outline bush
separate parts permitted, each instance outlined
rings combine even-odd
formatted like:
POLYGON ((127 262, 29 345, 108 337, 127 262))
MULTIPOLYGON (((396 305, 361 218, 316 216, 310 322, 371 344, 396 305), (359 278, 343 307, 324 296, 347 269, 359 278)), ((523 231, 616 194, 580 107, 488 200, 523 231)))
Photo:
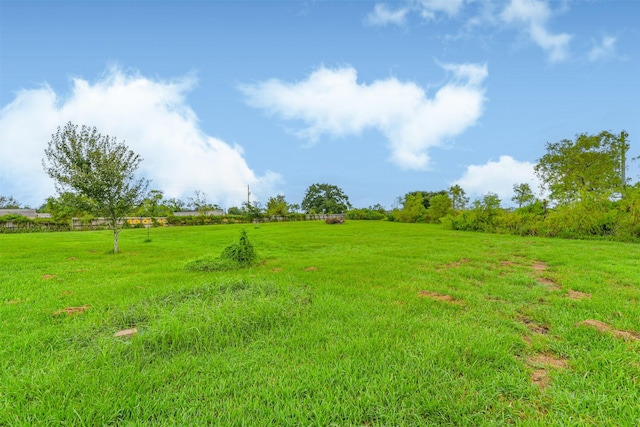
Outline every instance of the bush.
POLYGON ((249 240, 246 232, 243 228, 240 235, 239 241, 232 244, 224 248, 220 256, 216 258, 209 256, 203 257, 189 261, 185 266, 185 270, 190 271, 225 271, 248 267, 257 264, 258 256, 253 245, 249 240))
POLYGON ((351 210, 346 214, 346 218, 352 220, 384 220, 386 217, 386 215, 380 211, 369 209, 363 208, 365 209, 355 209, 351 210))
POLYGON ((345 222, 343 218, 334 217, 330 217, 325 220, 326 224, 341 224, 345 222))

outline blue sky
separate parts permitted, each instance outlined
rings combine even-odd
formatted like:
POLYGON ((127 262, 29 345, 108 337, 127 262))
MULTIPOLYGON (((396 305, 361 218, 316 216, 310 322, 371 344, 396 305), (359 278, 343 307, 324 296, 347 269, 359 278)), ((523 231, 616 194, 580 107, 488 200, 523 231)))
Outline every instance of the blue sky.
MULTIPOLYGON (((316 182, 340 186, 357 208, 377 204, 393 208, 397 197, 414 190, 437 191, 459 183, 473 199, 494 191, 509 205, 513 184, 526 182, 537 188, 532 166, 545 152, 546 143, 604 130, 629 132, 630 157, 640 156, 640 2, 633 0, 419 0, 386 2, 348 1, 0 1, 0 195, 13 196, 22 203, 36 207, 56 191, 40 163, 51 134, 67 122, 91 125, 123 142, 144 158, 140 172, 168 197, 190 198, 196 190, 205 193, 208 201, 225 207, 241 205, 250 184, 254 199, 265 205, 269 197, 282 193, 290 203, 300 203, 308 186, 316 182)), ((630 164, 629 176, 636 182, 640 174, 637 161, 630 164)))

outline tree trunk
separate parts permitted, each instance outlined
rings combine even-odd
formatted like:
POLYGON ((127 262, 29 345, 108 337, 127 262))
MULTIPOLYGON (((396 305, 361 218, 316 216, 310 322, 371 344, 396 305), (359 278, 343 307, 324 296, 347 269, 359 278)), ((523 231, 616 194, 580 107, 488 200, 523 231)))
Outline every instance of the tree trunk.
POLYGON ((117 254, 118 252, 118 235, 119 231, 117 227, 117 226, 113 228, 114 236, 114 251, 113 249, 114 254, 117 254))

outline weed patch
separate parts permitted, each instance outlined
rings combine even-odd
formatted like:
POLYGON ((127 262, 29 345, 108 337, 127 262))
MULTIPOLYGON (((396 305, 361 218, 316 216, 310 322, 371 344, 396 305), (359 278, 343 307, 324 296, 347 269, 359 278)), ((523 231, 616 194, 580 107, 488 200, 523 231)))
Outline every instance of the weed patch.
POLYGON ((216 258, 211 256, 207 256, 192 260, 186 263, 185 270, 190 271, 203 271, 207 272, 214 271, 226 271, 249 267, 256 264, 258 260, 258 256, 253 245, 249 240, 246 231, 243 229, 240 234, 239 240, 224 248, 220 256, 216 258))

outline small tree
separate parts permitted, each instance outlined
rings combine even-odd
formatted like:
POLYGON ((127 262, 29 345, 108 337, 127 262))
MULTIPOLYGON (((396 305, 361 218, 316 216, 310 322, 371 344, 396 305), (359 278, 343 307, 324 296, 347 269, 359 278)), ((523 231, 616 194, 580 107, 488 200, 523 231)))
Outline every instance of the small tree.
POLYGON ((450 195, 452 203, 452 209, 459 211, 464 210, 467 206, 469 202, 469 197, 467 197, 465 192, 462 187, 456 184, 449 188, 448 193, 450 195))
POLYGON ((0 196, 0 209, 20 209, 20 203, 12 196, 4 197, 6 196, 0 196))
POLYGON ((267 203, 266 212, 266 216, 286 216, 289 214, 291 207, 287 202, 284 195, 278 195, 274 197, 270 197, 267 203))
POLYGON ((118 143, 116 138, 102 135, 96 129, 83 125, 80 129, 70 122, 63 128, 58 127, 57 132, 52 137, 45 152, 46 158, 42 161, 45 172, 55 180, 56 191, 61 194, 68 192, 87 198, 94 213, 105 218, 109 223, 114 233, 114 253, 118 253, 118 236, 120 224, 126 215, 141 202, 149 182, 144 179, 136 179, 134 175, 142 159, 123 143, 118 143))
POLYGON ((518 204, 518 208, 522 208, 523 205, 526 206, 534 202, 535 201, 535 197, 529 184, 527 183, 522 183, 520 184, 514 184, 513 188, 514 194, 511 200, 518 204))

